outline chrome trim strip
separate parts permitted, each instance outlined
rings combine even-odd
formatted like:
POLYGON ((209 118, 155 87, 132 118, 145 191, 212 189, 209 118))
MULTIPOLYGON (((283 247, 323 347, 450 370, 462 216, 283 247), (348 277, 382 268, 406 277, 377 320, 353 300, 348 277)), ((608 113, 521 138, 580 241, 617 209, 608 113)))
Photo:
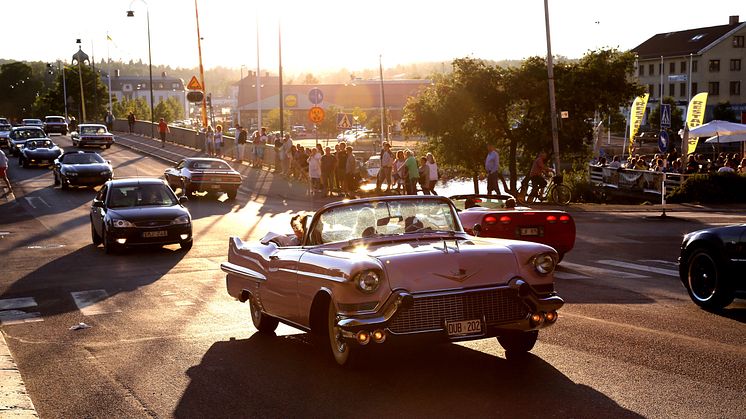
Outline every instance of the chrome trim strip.
POLYGON ((321 279, 342 283, 347 280, 343 277, 338 277, 317 273, 308 271, 292 270, 287 269, 283 268, 280 268, 281 271, 291 272, 296 272, 300 275, 321 279))
POLYGON ((227 273, 239 276, 245 279, 248 279, 259 283, 267 280, 266 276, 265 276, 260 273, 238 265, 228 262, 224 262, 220 264, 221 270, 227 273))

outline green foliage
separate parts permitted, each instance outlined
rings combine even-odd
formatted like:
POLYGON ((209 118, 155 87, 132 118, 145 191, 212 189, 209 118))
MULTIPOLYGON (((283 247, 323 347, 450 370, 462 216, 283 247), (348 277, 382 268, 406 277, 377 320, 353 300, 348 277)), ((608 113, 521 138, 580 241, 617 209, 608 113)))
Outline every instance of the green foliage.
MULTIPOLYGON (((279 108, 274 108, 268 112, 263 121, 263 125, 267 126, 270 131, 280 131, 280 112, 279 108)), ((291 118, 293 117, 293 112, 289 110, 285 109, 283 113, 283 131, 288 132, 290 131, 291 118)))
MULTIPOLYGON (((99 73, 94 71, 90 66, 81 65, 84 92, 87 122, 103 122, 108 106, 108 89, 101 79, 99 73)), ((62 73, 58 72, 56 80, 51 88, 38 96, 34 103, 34 112, 38 115, 64 115, 64 90, 62 73)), ((81 102, 80 76, 78 65, 74 66, 65 66, 65 80, 67 91, 68 112, 72 116, 82 115, 81 102)))
MULTIPOLYGON (((381 130, 381 114, 380 109, 379 111, 375 111, 365 118, 365 126, 375 132, 380 134, 381 130)), ((390 130, 390 124, 392 120, 391 114, 388 108, 385 110, 386 120, 390 130)), ((354 116, 354 110, 353 113, 354 116)), ((363 123, 363 121, 360 122, 363 123)))
POLYGON ((700 174, 689 177, 682 183, 680 187, 673 190, 668 196, 668 200, 673 203, 682 202, 717 203, 746 203, 746 176, 732 173, 715 173, 713 174, 700 174))
MULTIPOLYGON (((144 97, 140 97, 134 100, 125 98, 121 101, 113 102, 113 113, 116 118, 121 119, 126 119, 130 112, 134 112, 136 119, 148 121, 150 120, 150 108, 147 101, 144 97)), ((183 115, 182 111, 179 115, 183 115)))
POLYGON ((325 109, 325 117, 323 121, 317 125, 317 130, 318 134, 322 137, 330 138, 335 137, 339 132, 336 125, 336 115, 343 110, 335 106, 331 106, 325 109))
POLYGON ((0 115, 16 120, 29 117, 33 117, 32 108, 37 95, 43 86, 43 74, 35 73, 30 65, 20 62, 5 63, 0 68, 0 115))
POLYGON ((180 102, 174 97, 170 97, 165 101, 160 101, 154 109, 155 119, 157 122, 160 118, 164 118, 165 121, 170 122, 179 119, 181 119, 184 114, 184 109, 180 102))
MULTIPOLYGON (((662 102, 671 106, 671 126, 668 130, 670 139, 678 141, 682 138, 678 135, 679 130, 683 129, 684 124, 683 117, 684 119, 683 110, 677 107, 673 98, 669 97, 665 97, 662 102)), ((648 117, 648 124, 652 130, 657 131, 661 130, 660 123, 660 105, 653 108, 648 117)), ((678 145, 678 142, 674 143, 678 145)))

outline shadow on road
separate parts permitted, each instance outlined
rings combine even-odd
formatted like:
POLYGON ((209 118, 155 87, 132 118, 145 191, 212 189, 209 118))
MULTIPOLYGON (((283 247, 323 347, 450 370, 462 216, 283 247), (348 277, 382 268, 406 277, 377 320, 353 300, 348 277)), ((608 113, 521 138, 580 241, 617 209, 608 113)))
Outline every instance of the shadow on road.
POLYGON ((192 367, 186 373, 191 381, 173 413, 178 418, 217 417, 426 417, 456 416, 461 417, 641 417, 625 409, 605 395, 585 385, 576 384, 551 365, 532 354, 520 360, 507 360, 457 345, 442 345, 422 347, 382 347, 375 353, 367 353, 358 369, 343 370, 323 358, 307 342, 308 334, 274 337, 255 334, 247 340, 233 340, 215 343, 204 356, 200 364, 192 367))

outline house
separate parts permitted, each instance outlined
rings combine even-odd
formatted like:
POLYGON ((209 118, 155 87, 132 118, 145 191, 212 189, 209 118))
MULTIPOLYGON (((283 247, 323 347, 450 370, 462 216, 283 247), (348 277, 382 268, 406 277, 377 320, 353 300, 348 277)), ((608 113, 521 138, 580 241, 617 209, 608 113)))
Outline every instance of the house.
POLYGON ((746 93, 743 89, 743 84, 746 77, 746 22, 739 22, 739 16, 730 16, 727 25, 689 29, 681 31, 657 34, 631 50, 637 54, 636 76, 640 85, 646 86, 650 97, 649 102, 658 103, 661 97, 672 97, 678 105, 685 106, 694 95, 700 92, 708 92, 708 109, 720 103, 729 102, 733 111, 741 118, 742 122, 746 122, 746 93))
MULTIPOLYGON (((115 70, 111 82, 111 93, 120 101, 125 98, 131 100, 143 97, 150 107, 150 79, 149 75, 143 76, 124 76, 120 75, 119 70, 115 70)), ((166 72, 163 72, 159 75, 153 75, 153 98, 155 107, 160 101, 165 101, 172 97, 176 98, 182 105, 184 109, 184 118, 188 118, 189 104, 186 99, 186 93, 185 84, 183 80, 179 78, 168 76, 166 72)))

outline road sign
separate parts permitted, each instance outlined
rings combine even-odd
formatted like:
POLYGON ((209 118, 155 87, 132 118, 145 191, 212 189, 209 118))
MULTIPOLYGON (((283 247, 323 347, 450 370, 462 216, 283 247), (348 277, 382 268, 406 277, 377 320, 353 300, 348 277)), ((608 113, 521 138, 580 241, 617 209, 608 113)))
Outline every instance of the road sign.
POLYGON ((187 90, 203 90, 202 86, 196 77, 197 76, 193 76, 187 85, 187 90))
POLYGON ((658 147, 660 152, 663 153, 667 152, 669 143, 669 136, 667 132, 662 130, 659 134, 658 147))
POLYGON ((662 104, 661 107, 661 118, 660 123, 661 127, 670 127, 671 125, 671 106, 668 104, 662 104))
POLYGON ((323 121, 325 117, 325 113, 322 107, 315 106, 311 108, 310 108, 308 112, 308 118, 311 122, 315 123, 319 123, 323 121))
POLYGON ((298 96, 295 94, 289 94, 285 96, 285 106, 290 107, 296 107, 298 103, 298 96))
POLYGON ((352 128, 352 124, 351 122, 352 118, 352 114, 342 113, 338 113, 337 116, 337 127, 340 129, 348 129, 352 128))
POLYGON ((323 95, 322 91, 318 88, 315 88, 311 89, 308 95, 309 101, 315 105, 316 105, 320 104, 323 100, 324 95, 323 95))

